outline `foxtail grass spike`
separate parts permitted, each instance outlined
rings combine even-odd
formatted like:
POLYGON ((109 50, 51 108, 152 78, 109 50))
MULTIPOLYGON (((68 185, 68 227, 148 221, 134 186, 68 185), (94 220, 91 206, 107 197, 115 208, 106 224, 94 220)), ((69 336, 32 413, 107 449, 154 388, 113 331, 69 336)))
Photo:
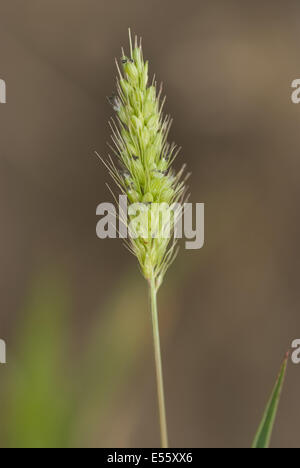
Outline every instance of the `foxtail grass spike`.
MULTIPOLYGON (((165 211, 164 217, 171 220, 170 227, 171 234, 179 215, 173 204, 181 201, 185 193, 185 179, 183 179, 184 168, 177 173, 171 166, 179 151, 175 143, 170 144, 167 139, 172 122, 170 116, 164 116, 163 111, 164 99, 161 98, 162 88, 158 88, 155 79, 149 80, 148 61, 144 61, 141 43, 136 36, 133 44, 129 30, 130 44, 129 53, 125 54, 123 48, 120 60, 116 60, 118 72, 116 92, 107 98, 117 116, 109 122, 112 133, 112 148, 117 160, 110 160, 106 163, 114 180, 123 194, 127 196, 130 212, 130 204, 140 204, 141 208, 145 207, 145 213, 140 218, 143 224, 139 228, 139 232, 129 238, 128 245, 131 252, 137 257, 144 277, 150 282, 154 277, 156 289, 160 286, 166 271, 174 259, 176 252, 174 236, 166 236, 161 224, 162 206, 165 211), (151 214, 149 219, 149 210, 151 214)), ((128 225, 131 221, 130 214, 128 219, 122 221, 128 225)))

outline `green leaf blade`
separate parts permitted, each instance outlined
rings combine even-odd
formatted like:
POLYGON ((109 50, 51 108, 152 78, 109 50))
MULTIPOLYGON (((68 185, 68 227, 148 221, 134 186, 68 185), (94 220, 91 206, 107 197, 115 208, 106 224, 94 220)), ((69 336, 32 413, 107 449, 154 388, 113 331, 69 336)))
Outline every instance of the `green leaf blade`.
POLYGON ((266 407, 260 424, 252 445, 252 448, 269 448, 273 429, 276 416, 286 373, 289 355, 288 352, 282 364, 276 383, 274 387, 269 401, 266 407))

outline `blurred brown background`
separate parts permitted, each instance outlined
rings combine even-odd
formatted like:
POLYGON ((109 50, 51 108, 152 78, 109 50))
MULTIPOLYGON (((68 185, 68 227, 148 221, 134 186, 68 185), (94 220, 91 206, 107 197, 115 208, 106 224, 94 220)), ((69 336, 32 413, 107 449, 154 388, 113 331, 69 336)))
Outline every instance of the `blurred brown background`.
MULTIPOLYGON (((300 4, 295 0, 282 1, 116 0, 0 0, 0 77, 7 83, 7 105, 0 105, 0 211, 1 215, 0 276, 1 299, 0 338, 7 340, 8 364, 0 367, 1 446, 149 447, 159 444, 150 321, 147 309, 146 287, 137 269, 136 263, 118 240, 99 241, 95 234, 97 203, 112 200, 105 184, 110 179, 92 151, 106 155, 109 136, 108 120, 112 112, 105 99, 114 89, 116 73, 114 59, 128 42, 127 27, 143 37, 144 53, 150 60, 151 71, 164 83, 168 111, 175 118, 170 138, 183 146, 181 157, 192 172, 191 185, 192 201, 206 203, 206 245, 201 251, 182 251, 169 273, 160 297, 162 343, 171 445, 175 447, 249 447, 284 354, 294 338, 300 338, 299 244, 300 228, 298 205, 300 194, 300 107, 291 103, 291 81, 299 76, 299 26, 300 4)), ((300 447, 299 422, 300 366, 290 365, 273 439, 273 447, 300 447)))

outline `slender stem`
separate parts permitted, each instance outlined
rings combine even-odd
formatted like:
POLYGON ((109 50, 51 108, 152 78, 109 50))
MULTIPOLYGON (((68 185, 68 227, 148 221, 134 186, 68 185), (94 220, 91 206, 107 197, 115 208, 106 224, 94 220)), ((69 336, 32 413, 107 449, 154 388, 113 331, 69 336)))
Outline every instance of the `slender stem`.
POLYGON ((149 281, 150 288, 152 321, 153 331, 154 346, 156 371, 157 387, 158 396, 159 416, 160 422, 161 442, 162 448, 168 448, 168 440, 167 425, 166 416, 165 401, 164 392, 163 377, 160 344, 159 328, 157 306, 157 290, 154 277, 149 281))

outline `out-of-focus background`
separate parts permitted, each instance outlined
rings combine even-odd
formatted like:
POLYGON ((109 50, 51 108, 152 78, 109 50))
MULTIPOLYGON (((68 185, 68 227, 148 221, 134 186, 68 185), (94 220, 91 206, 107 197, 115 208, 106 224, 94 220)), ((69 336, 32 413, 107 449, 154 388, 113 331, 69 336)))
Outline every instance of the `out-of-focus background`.
MULTIPOLYGON (((108 120, 113 113, 105 98, 114 91, 116 71, 113 57, 120 57, 120 47, 128 45, 127 27, 143 37, 144 53, 150 60, 150 70, 163 82, 167 100, 166 110, 175 118, 170 138, 183 147, 178 163, 185 161, 191 171, 191 201, 206 203, 206 243, 202 251, 182 251, 167 277, 159 298, 163 357, 171 446, 176 447, 249 447, 284 354, 294 338, 300 338, 299 238, 300 158, 300 106, 291 103, 291 80, 300 78, 299 55, 300 2, 294 0, 282 1, 122 0, 0 0, 0 77, 7 83, 7 104, 0 106, 0 258, 0 337, 7 342, 7 365, 0 366, 0 446, 7 447, 151 447, 159 445, 155 379, 146 286, 134 261, 119 241, 96 239, 96 205, 113 199, 105 185, 109 176, 92 152, 107 153, 108 120)), ((300 447, 299 424, 300 367, 290 365, 273 439, 273 447, 300 447)))

